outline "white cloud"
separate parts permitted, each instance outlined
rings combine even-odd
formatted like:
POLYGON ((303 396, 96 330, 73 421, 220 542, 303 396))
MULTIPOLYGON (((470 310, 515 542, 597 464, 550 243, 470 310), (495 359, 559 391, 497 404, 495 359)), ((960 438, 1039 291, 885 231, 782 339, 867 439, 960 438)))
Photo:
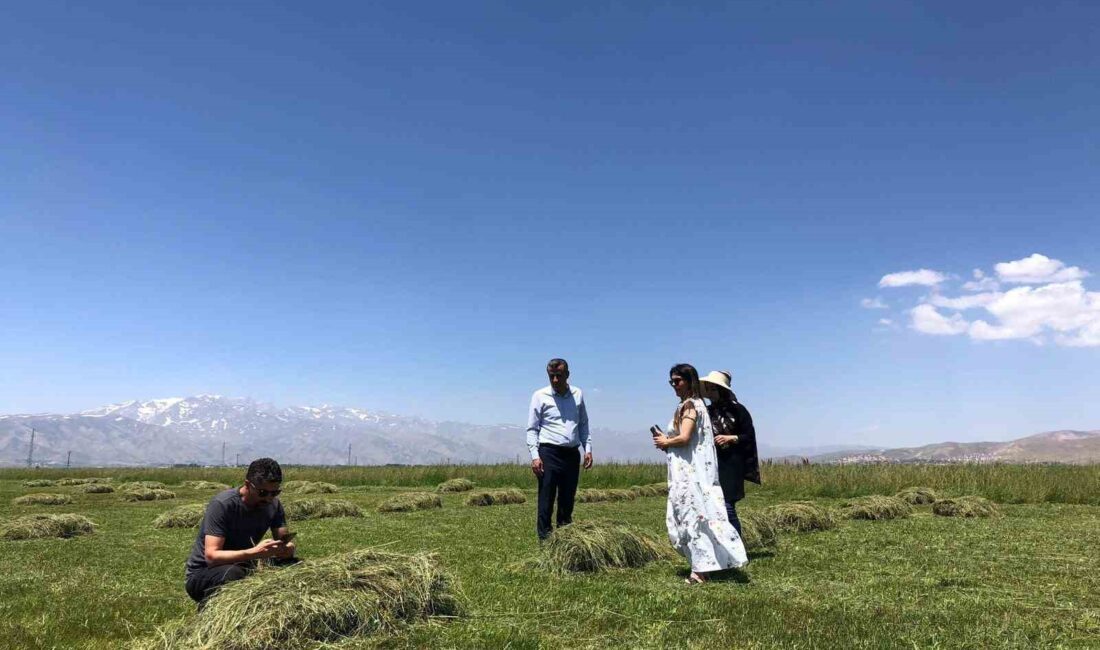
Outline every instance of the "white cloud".
POLYGON ((999 283, 993 278, 986 276, 982 270, 978 269, 973 269, 973 276, 974 279, 963 284, 962 289, 968 291, 997 291, 1000 287, 999 283))
POLYGON ((880 325, 889 327, 894 325, 894 320, 887 318, 881 318, 878 322, 879 326, 880 325))
POLYGON ((877 297, 873 298, 863 298, 860 303, 862 308, 869 309, 887 309, 889 308, 880 298, 877 297))
POLYGON ((941 283, 947 279, 944 274, 934 271, 926 269, 920 269, 915 271, 905 271, 888 274, 882 277, 877 285, 881 288, 890 288, 916 285, 923 286, 934 286, 941 283))
POLYGON ((969 324, 958 314, 946 317, 938 312, 932 305, 922 304, 910 310, 912 329, 925 334, 938 335, 956 335, 968 331, 969 324))
POLYGON ((981 293, 953 298, 948 298, 938 294, 934 294, 927 299, 928 303, 937 307, 945 308, 959 311, 987 306, 1003 294, 992 292, 989 293, 981 293))
POLYGON ((1001 282, 1021 284, 1042 284, 1054 282, 1066 282, 1083 279, 1089 276, 1088 272, 1075 266, 1067 268, 1062 261, 1036 253, 1026 258, 1009 262, 997 263, 994 268, 1001 282))

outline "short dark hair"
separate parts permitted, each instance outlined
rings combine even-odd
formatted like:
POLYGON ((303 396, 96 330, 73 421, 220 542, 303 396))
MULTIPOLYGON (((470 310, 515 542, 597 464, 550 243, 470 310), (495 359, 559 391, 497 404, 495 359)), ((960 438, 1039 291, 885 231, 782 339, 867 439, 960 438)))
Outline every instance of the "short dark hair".
POLYGON ((246 473, 246 480, 255 485, 261 483, 268 482, 281 483, 283 479, 281 467, 278 462, 270 458, 260 458, 251 462, 246 473))
POLYGON ((675 375, 687 381, 691 389, 691 397, 697 399, 701 399, 701 385, 698 372, 692 365, 684 363, 674 365, 669 372, 670 378, 675 375))
POLYGON ((553 369, 560 368, 567 372, 569 371, 568 361, 560 358, 552 358, 547 364, 547 370, 553 369))

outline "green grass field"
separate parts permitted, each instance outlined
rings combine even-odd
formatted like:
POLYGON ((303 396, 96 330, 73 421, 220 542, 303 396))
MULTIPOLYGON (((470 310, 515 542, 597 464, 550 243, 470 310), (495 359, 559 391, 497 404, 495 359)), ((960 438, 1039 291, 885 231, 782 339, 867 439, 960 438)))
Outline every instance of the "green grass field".
MULTIPOLYGON (((563 577, 522 568, 521 562, 537 553, 533 480, 522 466, 403 468, 286 468, 286 479, 322 480, 342 486, 339 494, 318 496, 351 500, 368 513, 362 518, 308 520, 293 524, 305 559, 373 545, 399 552, 433 551, 458 579, 468 614, 461 618, 420 622, 379 638, 351 639, 325 647, 698 648, 903 648, 1100 647, 1100 467, 999 466, 909 467, 766 466, 764 489, 754 488, 739 506, 743 513, 797 498, 835 507, 845 498, 925 484, 948 496, 978 493, 1002 504, 1003 518, 966 520, 933 516, 928 506, 917 507, 912 518, 887 521, 843 521, 835 531, 782 535, 777 551, 754 556, 747 570, 700 587, 685 586, 686 561, 654 563, 642 569, 563 577), (528 494, 527 504, 467 508, 464 493, 443 494, 444 508, 384 515, 375 511, 381 501, 408 488, 422 489, 454 476, 467 476, 483 487, 520 487, 528 494)), ((195 535, 192 529, 153 529, 154 518, 174 506, 208 501, 214 491, 180 488, 181 481, 202 479, 238 483, 244 470, 151 470, 0 471, 0 519, 31 513, 80 513, 99 524, 95 534, 66 540, 0 541, 0 646, 11 648, 118 648, 171 620, 194 615, 194 606, 183 591, 183 564, 195 535), (117 493, 85 494, 77 486, 23 487, 22 480, 63 476, 163 481, 179 496, 172 501, 126 502, 117 493), (12 498, 35 492, 71 493, 73 504, 13 506, 12 498)), ((607 518, 630 522, 664 540, 664 497, 645 497, 632 501, 577 504, 575 520, 607 518)), ((604 466, 582 476, 582 487, 623 487, 663 480, 663 466, 604 466)))

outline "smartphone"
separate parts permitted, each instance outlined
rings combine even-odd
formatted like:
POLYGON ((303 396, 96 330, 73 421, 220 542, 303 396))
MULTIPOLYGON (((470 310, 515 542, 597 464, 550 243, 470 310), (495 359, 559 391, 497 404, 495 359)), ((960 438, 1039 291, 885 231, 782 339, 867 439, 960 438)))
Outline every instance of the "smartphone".
POLYGON ((293 541, 297 534, 296 532, 290 532, 279 540, 283 542, 283 543, 287 543, 293 541))
POLYGON ((664 434, 660 427, 656 425, 652 425, 650 429, 651 435, 655 437, 664 435, 664 434))

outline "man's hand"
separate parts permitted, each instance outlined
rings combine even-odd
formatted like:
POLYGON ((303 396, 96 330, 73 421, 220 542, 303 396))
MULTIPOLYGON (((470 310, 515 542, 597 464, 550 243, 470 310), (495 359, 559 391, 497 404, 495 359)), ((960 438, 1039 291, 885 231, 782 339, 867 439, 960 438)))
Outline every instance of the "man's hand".
POLYGON ((532 459, 531 467, 532 471, 536 477, 542 477, 544 471, 543 466, 542 460, 540 458, 532 459))
POLYGON ((276 550, 274 556, 283 559, 293 558, 296 550, 296 545, 293 541, 284 543, 282 547, 276 550))
POLYGON ((590 469, 593 465, 593 457, 591 452, 589 452, 584 455, 583 466, 585 470, 590 469))
POLYGON ((716 445, 723 448, 731 444, 735 444, 737 441, 737 436, 733 435, 715 435, 715 441, 716 445))
POLYGON ((280 540, 270 539, 266 539, 254 546, 251 550, 255 558, 261 558, 278 557, 280 552, 285 548, 286 544, 280 540))

